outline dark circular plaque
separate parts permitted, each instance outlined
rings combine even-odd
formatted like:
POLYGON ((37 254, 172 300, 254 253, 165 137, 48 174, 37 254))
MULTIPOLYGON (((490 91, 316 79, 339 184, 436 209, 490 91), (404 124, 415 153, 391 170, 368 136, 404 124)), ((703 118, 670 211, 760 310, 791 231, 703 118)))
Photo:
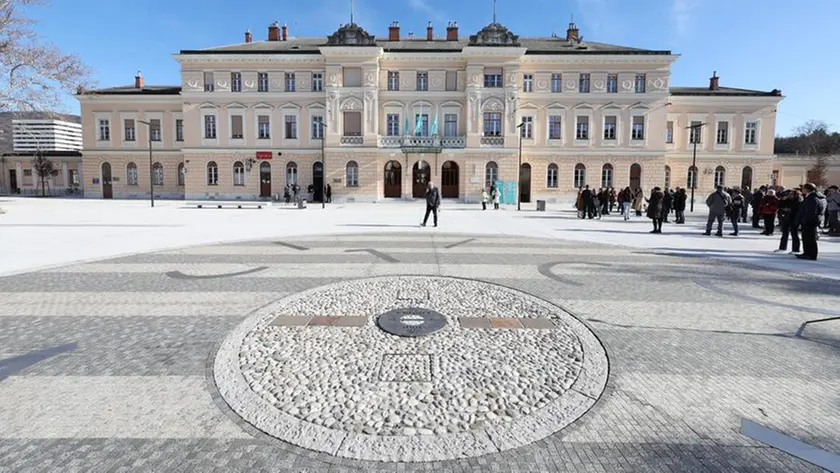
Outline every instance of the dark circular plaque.
POLYGON ((377 320, 378 325, 382 330, 391 334, 403 337, 416 337, 428 335, 437 332, 446 326, 447 320, 445 316, 438 312, 433 310, 421 308, 400 308, 393 309, 380 315, 377 320))

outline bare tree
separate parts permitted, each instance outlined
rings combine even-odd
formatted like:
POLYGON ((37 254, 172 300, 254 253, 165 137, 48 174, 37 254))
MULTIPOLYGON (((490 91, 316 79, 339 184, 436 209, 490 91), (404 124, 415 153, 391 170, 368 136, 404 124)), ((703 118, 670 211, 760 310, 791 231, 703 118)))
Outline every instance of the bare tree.
POLYGON ((801 154, 812 156, 821 156, 830 154, 833 147, 833 141, 829 131, 829 127, 825 122, 816 120, 809 120, 802 125, 797 127, 796 132, 799 136, 801 154))
POLYGON ((50 177, 58 175, 58 171, 51 160, 45 157, 40 153, 38 153, 32 163, 32 167, 35 173, 38 177, 41 184, 42 192, 42 196, 46 196, 46 182, 50 177))
POLYGON ((0 0, 0 111, 30 111, 53 112, 62 108, 62 100, 65 93, 75 94, 80 88, 88 87, 90 74, 89 70, 77 56, 63 53, 56 45, 41 42, 32 29, 33 21, 22 14, 22 7, 45 4, 45 0, 0 0))

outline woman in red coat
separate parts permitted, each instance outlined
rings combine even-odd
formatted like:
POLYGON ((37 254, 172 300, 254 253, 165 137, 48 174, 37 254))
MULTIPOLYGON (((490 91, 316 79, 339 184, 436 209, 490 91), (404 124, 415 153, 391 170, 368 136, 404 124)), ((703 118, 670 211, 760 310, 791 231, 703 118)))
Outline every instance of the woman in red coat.
POLYGON ((775 228, 775 221, 780 201, 776 196, 774 190, 770 189, 762 200, 759 212, 762 216, 764 221, 764 231, 762 235, 772 236, 775 228))

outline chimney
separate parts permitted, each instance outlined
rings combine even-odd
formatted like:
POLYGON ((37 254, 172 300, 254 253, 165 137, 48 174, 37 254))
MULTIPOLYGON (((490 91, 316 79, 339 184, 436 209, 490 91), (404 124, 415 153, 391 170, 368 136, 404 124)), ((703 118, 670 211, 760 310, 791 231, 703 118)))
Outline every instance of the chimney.
POLYGON ((245 35, 245 43, 251 43, 252 41, 252 35, 250 31, 251 30, 246 30, 245 35))
POLYGON ((277 22, 276 21, 269 25, 268 32, 268 41, 279 41, 280 39, 279 26, 277 22))
POLYGON ((144 82, 143 77, 140 71, 138 71, 135 77, 135 83, 134 87, 138 89, 140 89, 144 87, 144 82))
POLYGON ((580 39, 579 34, 579 30, 572 17, 568 27, 567 32, 566 41, 579 41, 580 39))
POLYGON ((426 30, 426 40, 428 41, 432 41, 433 39, 433 27, 431 22, 428 22, 428 24, 426 30))
POLYGON ((286 24, 285 23, 282 27, 282 41, 287 41, 288 39, 288 28, 286 24))
POLYGON ((714 90, 719 90, 719 78, 716 74, 716 70, 715 72, 714 70, 713 75, 710 79, 710 80, 709 90, 716 91, 714 90))
POLYGON ((458 26, 457 22, 449 22, 447 26, 447 41, 458 41, 458 26))
POLYGON ((394 21, 390 24, 389 28, 389 32, 388 41, 400 41, 400 27, 399 22, 394 21))

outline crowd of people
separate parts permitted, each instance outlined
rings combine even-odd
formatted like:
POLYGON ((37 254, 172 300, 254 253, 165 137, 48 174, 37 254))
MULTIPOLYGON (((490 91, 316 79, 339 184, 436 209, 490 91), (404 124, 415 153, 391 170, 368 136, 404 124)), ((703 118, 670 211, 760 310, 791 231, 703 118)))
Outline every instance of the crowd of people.
MULTIPOLYGON (((724 222, 728 220, 732 225, 731 237, 740 235, 740 223, 747 223, 750 211, 752 228, 761 229, 761 235, 774 236, 777 228, 781 234, 780 245, 776 252, 786 252, 789 239, 792 246, 791 253, 801 259, 816 260, 818 255, 819 228, 823 226, 824 234, 840 237, 840 193, 836 184, 821 192, 814 184, 808 183, 797 188, 787 189, 777 186, 762 186, 756 190, 719 187, 705 198, 708 214, 704 235, 711 236, 716 223, 716 236, 723 237, 724 222)), ((644 214, 653 222, 653 229, 650 233, 662 233, 662 225, 669 222, 669 217, 673 212, 675 224, 684 224, 686 205, 690 201, 686 188, 664 189, 655 186, 647 197, 641 188, 627 187, 618 191, 613 188, 592 189, 587 185, 579 189, 576 205, 579 218, 598 218, 619 211, 625 220, 629 220, 632 212, 640 217, 644 214)))

